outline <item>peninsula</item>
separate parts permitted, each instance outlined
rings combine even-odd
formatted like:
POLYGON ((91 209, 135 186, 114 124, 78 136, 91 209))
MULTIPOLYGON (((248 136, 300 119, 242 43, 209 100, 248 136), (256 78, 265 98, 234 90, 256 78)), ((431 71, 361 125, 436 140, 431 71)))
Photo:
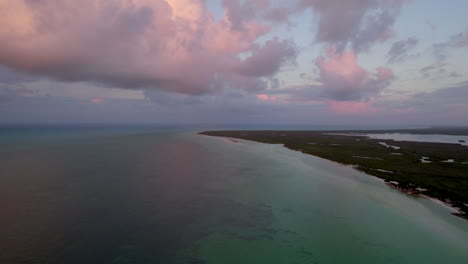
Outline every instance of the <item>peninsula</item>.
POLYGON ((413 130, 396 130, 322 131, 300 131, 276 130, 262 131, 258 130, 248 131, 241 130, 233 131, 205 131, 198 134, 211 136, 240 139, 272 144, 282 144, 287 148, 333 161, 346 165, 352 166, 358 170, 385 180, 386 184, 409 195, 424 195, 438 199, 450 205, 459 209, 459 213, 453 214, 467 219, 468 207, 468 147, 460 140, 460 144, 452 143, 439 143, 404 141, 397 141, 386 139, 374 139, 364 135, 369 134, 398 133, 412 134, 468 135, 468 129, 415 129, 413 130))

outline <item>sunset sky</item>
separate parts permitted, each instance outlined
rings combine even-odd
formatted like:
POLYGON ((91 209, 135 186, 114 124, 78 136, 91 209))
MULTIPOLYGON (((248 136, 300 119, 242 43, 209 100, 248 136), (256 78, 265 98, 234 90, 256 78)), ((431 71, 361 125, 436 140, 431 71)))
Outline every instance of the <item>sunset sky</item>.
POLYGON ((349 125, 468 125, 468 0, 439 1, 433 0, 159 0, 0 0, 0 123, 134 123, 169 124, 280 124, 349 125))

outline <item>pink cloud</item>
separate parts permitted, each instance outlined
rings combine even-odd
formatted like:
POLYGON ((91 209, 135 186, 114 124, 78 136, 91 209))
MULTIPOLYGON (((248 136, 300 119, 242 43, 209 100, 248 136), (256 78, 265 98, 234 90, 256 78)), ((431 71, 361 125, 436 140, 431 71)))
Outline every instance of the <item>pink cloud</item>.
POLYGON ((96 104, 105 102, 104 101, 104 99, 100 98, 93 98, 89 100, 91 103, 95 103, 96 104))
POLYGON ((377 71, 376 75, 379 80, 390 80, 394 78, 395 78, 395 76, 392 70, 388 68, 380 67, 376 69, 378 70, 377 71))
POLYGON ((380 109, 375 107, 374 106, 375 99, 371 99, 370 101, 366 102, 360 101, 362 102, 342 101, 327 101, 331 111, 337 114, 344 115, 372 115, 377 113, 380 109))
POLYGON ((387 29, 381 33, 377 38, 377 42, 378 41, 382 43, 385 42, 390 39, 395 37, 396 35, 395 31, 394 31, 390 29, 387 29))
POLYGON ((266 94, 257 94, 256 97, 260 100, 266 102, 276 102, 277 100, 278 99, 274 96, 273 96, 266 94))
POLYGON ((378 91, 384 87, 383 81, 359 66, 357 54, 367 49, 374 43, 386 38, 404 1, 400 0, 300 0, 297 5, 286 1, 279 3, 267 0, 221 0, 224 13, 220 18, 209 12, 206 0, 92 0, 70 1, 42 0, 38 1, 0 1, 0 25, 9 25, 0 29, 0 64, 22 71, 66 81, 83 81, 98 82, 113 87, 154 89, 196 95, 232 89, 239 89, 257 92, 266 88, 265 77, 272 77, 286 65, 292 65, 298 52, 293 42, 274 38, 265 41, 265 35, 270 32, 271 26, 266 22, 287 20, 289 15, 310 8, 318 15, 318 26, 316 41, 336 47, 316 61, 327 96, 341 100, 356 100, 378 91))
POLYGON ((317 58, 315 62, 319 72, 319 80, 323 85, 323 95, 329 98, 339 101, 358 101, 371 95, 379 92, 388 85, 395 77, 391 70, 383 67, 378 68, 376 74, 371 74, 360 66, 359 67, 357 54, 351 51, 338 52, 336 48, 332 46, 326 49, 326 56, 321 56, 317 58))
MULTIPOLYGON (((287 63, 287 57, 294 57, 290 44, 277 40, 268 41, 262 49, 256 43, 257 39, 270 31, 270 27, 257 18, 257 11, 268 8, 268 1, 239 1, 224 1, 225 14, 219 20, 207 10, 206 0, 140 0, 136 1, 120 0, 92 0, 70 1, 40 0, 42 1, 0 1, 0 25, 9 25, 0 29, 0 63, 19 70, 66 81, 94 81, 113 86, 128 88, 149 88, 189 94, 201 94, 218 91, 244 82, 259 88, 258 82, 262 82, 259 76, 274 74, 280 67, 282 63, 287 63), (239 54, 252 53, 252 57, 244 61, 239 61, 239 54), (266 67, 262 70, 252 66, 266 67)), ((251 90, 252 86, 239 86, 235 89, 251 90)))
POLYGON ((320 70, 322 81, 325 83, 338 81, 340 82, 347 83, 353 86, 363 82, 367 76, 367 72, 363 68, 358 65, 357 61, 357 57, 355 53, 350 51, 338 53, 335 47, 329 47, 326 51, 327 58, 322 56, 316 59, 316 64, 320 70))

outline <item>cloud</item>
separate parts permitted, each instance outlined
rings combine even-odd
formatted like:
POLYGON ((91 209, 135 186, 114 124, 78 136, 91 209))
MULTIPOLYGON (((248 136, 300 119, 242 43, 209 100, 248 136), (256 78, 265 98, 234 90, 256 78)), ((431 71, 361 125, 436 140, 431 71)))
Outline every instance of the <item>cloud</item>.
POLYGON ((243 0, 245 1, 237 0, 222 0, 222 5, 224 8, 228 19, 230 20, 232 28, 236 30, 240 30, 244 29, 244 25, 248 22, 256 19, 260 10, 266 10, 269 6, 269 0, 243 0))
POLYGON ((391 34, 391 29, 405 0, 350 0, 346 1, 338 0, 301 0, 299 3, 299 9, 310 8, 318 15, 318 29, 316 35, 316 41, 335 45, 339 51, 345 50, 348 46, 356 52, 361 52, 369 50, 372 45, 379 41, 386 40, 391 34))
POLYGON ((391 69, 383 67, 377 67, 373 73, 366 70, 359 65, 357 56, 354 52, 350 51, 339 53, 335 47, 328 47, 326 50, 326 55, 316 58, 315 63, 318 70, 318 77, 314 80, 305 73, 301 74, 302 79, 308 82, 314 81, 319 83, 294 86, 290 86, 279 89, 269 89, 266 94, 274 96, 280 95, 278 101, 293 103, 316 103, 333 105, 338 106, 347 104, 339 104, 339 102, 348 102, 348 105, 365 105, 363 104, 353 104, 353 102, 368 102, 396 79, 395 75, 391 69))
POLYGON ((365 26, 360 29, 353 37, 351 43, 351 47, 354 51, 358 52, 369 51, 372 46, 377 42, 384 42, 394 36, 394 33, 391 29, 394 23, 399 12, 399 9, 392 9, 388 10, 383 10, 376 14, 370 15, 366 18, 365 26))
POLYGON ((11 101, 19 97, 33 95, 33 91, 30 90, 19 84, 0 84, 0 103, 3 103, 11 101))
POLYGON ((414 112, 420 116, 426 116, 430 118, 430 120, 438 120, 439 122, 463 125, 468 124, 468 119, 466 114, 468 111, 468 104, 466 100, 468 97, 468 81, 461 82, 449 87, 445 87, 431 92, 423 92, 415 94, 402 103, 414 109, 414 112))
POLYGON ((461 32, 450 36, 448 40, 444 42, 433 44, 433 52, 436 59, 440 61, 444 60, 448 57, 448 53, 451 49, 464 48, 468 47, 468 30, 464 31, 466 32, 461 32))
POLYGON ((276 102, 277 100, 278 99, 274 96, 273 96, 266 94, 257 94, 256 97, 260 100, 266 102, 276 102))
POLYGON ((264 13, 263 17, 267 20, 275 22, 283 22, 288 20, 289 16, 295 13, 295 12, 294 8, 280 7, 272 7, 268 9, 264 13))
POLYGON ((364 88, 363 84, 367 79, 368 73, 361 67, 357 63, 357 56, 352 52, 345 52, 341 54, 336 53, 336 49, 330 48, 327 52, 327 57, 321 56, 316 59, 316 65, 319 69, 320 75, 319 79, 325 88, 325 93, 330 97, 338 100, 361 99, 360 90, 364 88))
MULTIPOLYGON (((304 119, 315 126, 338 125, 342 128, 346 125, 360 125, 364 126, 375 125, 413 126, 448 125, 468 125, 468 105, 466 101, 468 90, 468 83, 464 82, 450 87, 431 92, 418 93, 403 99, 395 100, 394 96, 378 95, 359 101, 338 101, 321 97, 317 86, 281 88, 282 94, 277 93, 281 90, 265 90, 263 94, 276 97, 276 102, 263 102, 253 94, 242 91, 225 91, 220 93, 195 96, 151 90, 145 92, 165 93, 167 98, 157 97, 165 103, 171 97, 174 101, 169 104, 153 102, 148 99, 117 99, 107 98, 100 104, 90 104, 89 100, 54 96, 18 96, 13 103, 0 104, 0 123, 35 123, 40 122, 69 124, 70 120, 77 123, 103 123, 116 124, 120 123, 151 124, 250 124, 256 128, 262 128, 262 124, 277 124, 269 129, 279 129, 281 124, 304 125, 304 119), (300 100, 306 95, 313 97, 314 93, 317 100, 303 101, 294 103, 286 100, 288 88, 292 97, 295 90, 300 100), (188 99, 199 101, 187 104, 188 99)), ((301 129, 313 129, 313 127, 300 126, 301 129)))
POLYGON ((409 94, 401 94, 400 98, 395 98, 395 95, 377 97, 374 105, 380 110, 376 113, 386 120, 392 120, 398 124, 406 123, 412 125, 418 124, 421 125, 451 125, 462 126, 468 124, 468 117, 466 114, 468 111, 468 104, 466 100, 468 96, 468 81, 464 81, 448 87, 442 87, 436 90, 430 91, 420 92, 409 94))
POLYGON ((243 75, 260 77, 263 76, 270 76, 276 73, 282 65, 294 64, 297 53, 296 49, 292 41, 281 41, 276 38, 267 41, 262 47, 256 45, 252 50, 252 55, 248 57, 237 66, 236 71, 243 75))
POLYGON ((268 94, 254 94, 243 91, 224 91, 214 94, 207 94, 195 97, 190 95, 170 93, 153 90, 149 90, 144 93, 157 110, 161 113, 172 113, 175 122, 191 120, 191 122, 212 122, 214 121, 224 123, 241 123, 251 119, 262 115, 275 116, 279 110, 283 112, 287 110, 287 106, 282 106, 276 103, 276 97, 268 94))
POLYGON ((19 83, 30 82, 34 81, 38 79, 38 77, 22 73, 12 69, 0 65, 0 83, 7 84, 14 84, 19 83))
POLYGON ((374 105, 375 99, 371 98, 371 100, 369 101, 352 102, 348 101, 328 101, 329 106, 331 110, 335 113, 342 115, 371 115, 377 113, 380 109, 376 108, 374 105))
POLYGON ((462 75, 457 72, 452 72, 448 75, 451 77, 455 78, 462 77, 462 75))
POLYGON ((292 42, 274 39, 261 46, 257 43, 258 38, 269 32, 270 27, 261 21, 255 11, 263 8, 267 11, 268 1, 222 1, 226 12, 218 21, 214 15, 206 10, 206 3, 202 0, 97 0, 67 1, 41 0, 40 1, 0 1, 0 25, 9 25, 0 29, 0 63, 16 70, 65 81, 83 81, 96 82, 115 87, 128 88, 148 88, 188 94, 203 94, 231 88, 255 91, 265 88, 264 80, 258 77, 273 74, 280 68, 282 63, 290 63, 289 58, 296 57, 292 42), (240 62, 239 55, 252 53, 250 58, 240 62), (253 68, 257 64, 265 69, 253 68))
POLYGON ((446 62, 437 62, 439 63, 435 63, 421 68, 420 71, 420 72, 424 73, 435 69, 439 69, 446 66, 447 65, 449 64, 446 62))
POLYGON ((277 78, 271 78, 270 81, 270 88, 274 89, 278 89, 280 86, 280 80, 277 78))
POLYGON ((388 59, 388 63, 392 64, 393 63, 397 63, 402 62, 409 58, 410 56, 409 51, 413 49, 418 44, 419 40, 414 37, 409 37, 409 38, 405 40, 401 40, 393 43, 390 49, 387 54, 388 59))
POLYGON ((100 98, 93 98, 89 100, 89 102, 97 104, 102 103, 105 101, 104 99, 100 98))
POLYGON ((279 101, 289 103, 302 103, 319 102, 323 102, 322 91, 323 87, 318 85, 300 85, 296 86, 288 86, 284 88, 276 89, 271 89, 266 91, 269 96, 274 96, 279 101))
POLYGON ((392 118, 398 123, 411 121, 409 124, 427 124, 431 125, 438 124, 464 125, 468 123, 468 118, 466 114, 468 111, 468 103, 465 101, 468 96, 468 81, 461 82, 449 87, 444 87, 433 91, 416 93, 404 99, 395 101, 381 96, 378 98, 372 97, 367 100, 357 102, 347 101, 333 101, 335 100, 326 101, 331 111, 337 114, 345 116, 376 116, 392 118))
POLYGON ((426 20, 426 24, 432 31, 436 31, 437 30, 437 26, 433 24, 430 20, 426 20))
MULTIPOLYGON (((318 25, 315 37, 316 42, 327 44, 325 55, 319 57, 314 61, 318 71, 318 79, 319 85, 313 84, 298 86, 289 91, 289 100, 296 102, 314 101, 318 102, 326 100, 334 112, 338 112, 347 107, 355 109, 364 109, 371 110, 369 99, 378 94, 396 78, 391 69, 380 67, 373 73, 367 71, 358 64, 358 53, 369 51, 374 44, 385 41, 394 36, 392 28, 405 0, 393 0, 389 1, 379 0, 351 0, 347 1, 333 0, 300 0, 298 6, 299 10, 311 8, 318 17, 318 25)), ((413 45, 416 39, 410 37, 408 44, 413 45)), ((302 74, 301 78, 306 78, 307 74, 302 74)), ((402 56, 402 50, 398 56, 402 56)))
POLYGON ((315 62, 319 72, 319 81, 322 83, 324 96, 338 101, 358 101, 378 93, 384 88, 390 84, 395 77, 393 73, 390 69, 381 67, 377 69, 375 74, 370 73, 358 65, 357 56, 353 51, 347 51, 339 54, 333 46, 327 49, 327 56, 321 56, 317 58, 315 62))
POLYGON ((274 102, 279 105, 283 105, 289 108, 297 107, 300 105, 319 108, 326 112, 335 116, 373 116, 390 111, 401 113, 402 112, 407 110, 407 108, 388 108, 381 106, 377 106, 379 102, 375 97, 363 98, 357 101, 351 100, 337 100, 323 97, 323 87, 312 85, 305 85, 303 86, 292 86, 276 90, 268 90, 268 94, 258 94, 257 98, 264 102, 274 102))
MULTIPOLYGON (((444 75, 446 72, 445 66, 449 65, 448 64, 447 62, 439 62, 423 67, 419 70, 421 74, 422 74, 424 78, 428 78, 432 76, 431 75, 435 74, 439 74, 439 76, 440 78, 440 75, 444 75)), ((457 77, 455 76, 450 76, 453 77, 457 77)))
POLYGON ((153 89, 195 95, 217 92, 228 89, 241 89, 257 92, 268 87, 266 80, 281 70, 281 66, 293 64, 298 53, 293 41, 273 38, 265 42, 264 37, 270 30, 269 22, 287 21, 288 17, 296 12, 311 8, 318 16, 318 28, 315 41, 336 46, 338 52, 344 52, 346 47, 357 53, 368 50, 374 43, 386 40, 392 33, 391 28, 404 0, 351 0, 347 1, 331 0, 300 0, 295 4, 265 0, 225 0, 221 1, 224 12, 220 19, 208 11, 206 0, 97 0, 67 1, 44 0, 38 1, 26 0, 21 1, 0 1, 0 25, 9 25, 0 29, 0 64, 15 70, 68 82, 94 82, 113 87, 136 89, 153 89))
POLYGON ((468 108, 468 103, 465 98, 468 98, 468 81, 457 83, 457 84, 453 86, 439 89, 431 92, 427 92, 419 93, 414 96, 414 100, 416 100, 426 105, 430 105, 436 102, 439 104, 461 104, 468 108))
POLYGON ((395 76, 392 70, 388 68, 380 67, 378 69, 377 67, 376 74, 377 80, 383 81, 387 81, 391 80, 395 78, 395 76))
POLYGON ((201 96, 194 97, 188 94, 176 93, 171 93, 166 91, 154 90, 144 90, 144 97, 149 100, 153 103, 159 105, 167 105, 165 106, 180 105, 197 104, 201 103, 201 96))

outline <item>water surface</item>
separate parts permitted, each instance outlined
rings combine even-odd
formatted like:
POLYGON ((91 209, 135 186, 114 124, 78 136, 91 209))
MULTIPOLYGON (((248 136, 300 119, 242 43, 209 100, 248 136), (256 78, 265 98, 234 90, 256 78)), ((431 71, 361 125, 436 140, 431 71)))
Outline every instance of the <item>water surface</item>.
POLYGON ((398 141, 406 141, 423 142, 442 143, 459 144, 463 145, 468 146, 468 135, 450 135, 428 134, 412 134, 390 133, 383 133, 381 134, 365 134, 363 135, 375 139, 386 139, 398 141))
POLYGON ((0 235, 0 263, 224 263, 465 263, 468 259, 467 221, 450 215, 448 209, 429 200, 410 197, 386 186, 378 179, 332 162, 286 149, 281 146, 242 141, 236 143, 217 138, 198 135, 191 131, 177 131, 142 129, 115 129, 74 132, 64 129, 44 132, 32 130, 0 133, 0 235))

